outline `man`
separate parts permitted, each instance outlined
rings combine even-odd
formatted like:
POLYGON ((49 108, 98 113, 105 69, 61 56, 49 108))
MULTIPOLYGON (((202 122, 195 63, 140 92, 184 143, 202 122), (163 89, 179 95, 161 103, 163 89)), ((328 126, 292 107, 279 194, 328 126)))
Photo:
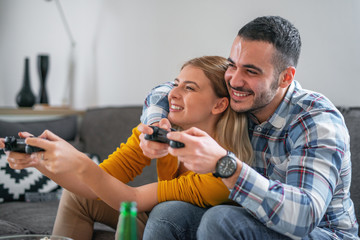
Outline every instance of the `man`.
MULTIPOLYGON (((216 143, 213 139, 203 132, 194 128, 181 132, 172 132, 167 135, 169 139, 185 143, 185 148, 177 149, 142 139, 141 145, 145 154, 153 158, 169 153, 178 157, 187 169, 201 173, 213 172, 215 176, 221 177, 224 183, 230 190, 229 198, 239 205, 218 205, 207 210, 180 202, 172 202, 162 203, 153 209, 146 227, 144 238, 195 238, 194 227, 198 239, 281 239, 293 238, 314 239, 358 239, 358 225, 355 218, 353 203, 350 198, 351 167, 349 143, 349 135, 342 116, 330 101, 321 94, 302 89, 300 85, 294 78, 301 47, 300 33, 290 22, 280 17, 271 16, 257 18, 241 28, 232 46, 225 78, 231 98, 231 107, 234 111, 248 114, 249 133, 255 157, 251 167, 247 165, 216 143)), ((145 104, 142 121, 147 124, 151 124, 166 116, 168 105, 166 97, 167 90, 172 85, 164 85, 153 90, 145 104)), ((142 128, 144 133, 152 133, 144 124, 142 128)))

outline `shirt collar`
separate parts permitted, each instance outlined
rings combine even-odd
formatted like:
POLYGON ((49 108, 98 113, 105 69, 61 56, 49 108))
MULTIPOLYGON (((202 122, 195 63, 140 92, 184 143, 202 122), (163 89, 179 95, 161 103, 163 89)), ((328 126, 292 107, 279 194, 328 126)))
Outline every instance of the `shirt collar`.
MULTIPOLYGON (((270 124, 275 128, 280 129, 284 127, 286 123, 286 118, 289 113, 290 115, 290 110, 291 100, 294 93, 296 93, 296 89, 300 86, 298 82, 294 80, 290 85, 282 101, 274 113, 270 116, 268 120, 263 123, 264 125, 266 124, 270 124)), ((254 122, 258 122, 256 118, 256 117, 251 114, 250 114, 249 118, 254 122)))

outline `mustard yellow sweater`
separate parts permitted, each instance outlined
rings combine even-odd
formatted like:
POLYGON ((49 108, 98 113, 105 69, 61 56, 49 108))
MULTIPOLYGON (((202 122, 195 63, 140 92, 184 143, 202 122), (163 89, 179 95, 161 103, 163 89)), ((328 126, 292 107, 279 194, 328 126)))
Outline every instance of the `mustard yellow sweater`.
MULTIPOLYGON (((207 207, 217 205, 228 201, 229 191, 220 179, 213 177, 211 173, 207 174, 199 174, 189 171, 182 174, 178 175, 177 171, 179 166, 177 158, 170 154, 157 160, 158 186, 157 194, 159 202, 177 200, 191 203, 201 207, 207 207)), ((144 155, 139 145, 140 141, 138 136, 142 133, 136 128, 134 128, 131 135, 128 139, 126 143, 122 143, 119 148, 100 164, 101 168, 116 178, 125 183, 129 182, 142 173, 143 168, 151 163, 151 159, 144 155)))

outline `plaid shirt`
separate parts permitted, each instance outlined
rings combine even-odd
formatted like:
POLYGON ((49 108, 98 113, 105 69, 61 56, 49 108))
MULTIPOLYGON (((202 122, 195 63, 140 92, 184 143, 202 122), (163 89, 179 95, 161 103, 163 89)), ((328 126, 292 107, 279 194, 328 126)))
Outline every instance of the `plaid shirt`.
MULTIPOLYGON (((265 122, 259 123, 253 115, 249 114, 249 134, 255 154, 255 160, 251 168, 244 163, 238 179, 230 194, 229 198, 235 201, 245 208, 268 227, 292 238, 300 238, 307 235, 314 227, 319 227, 333 239, 358 239, 358 226, 355 216, 353 203, 350 198, 351 169, 349 135, 342 116, 333 104, 321 94, 302 89, 299 83, 294 81, 290 86, 286 96, 273 115, 265 122)), ((165 88, 160 86, 153 89, 152 97, 148 97, 144 107, 148 117, 141 117, 150 122, 149 116, 156 116, 156 121, 167 116, 168 109, 164 106, 168 105, 165 88), (157 110, 149 101, 157 95, 163 97, 157 99, 157 110)), ((167 82, 168 90, 172 85, 167 82)))
POLYGON ((141 118, 141 122, 149 125, 155 122, 159 122, 162 118, 166 118, 168 114, 169 110, 168 94, 171 90, 173 87, 173 83, 171 82, 166 82, 152 89, 152 90, 145 100, 144 104, 141 118))

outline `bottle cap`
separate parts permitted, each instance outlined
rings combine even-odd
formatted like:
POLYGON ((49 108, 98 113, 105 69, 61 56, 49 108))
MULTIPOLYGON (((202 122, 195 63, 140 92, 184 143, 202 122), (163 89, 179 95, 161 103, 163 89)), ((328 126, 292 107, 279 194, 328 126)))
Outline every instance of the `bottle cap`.
POLYGON ((122 202, 121 204, 120 211, 121 213, 126 212, 133 212, 131 213, 135 212, 136 214, 137 210, 137 203, 133 201, 131 202, 122 202))

